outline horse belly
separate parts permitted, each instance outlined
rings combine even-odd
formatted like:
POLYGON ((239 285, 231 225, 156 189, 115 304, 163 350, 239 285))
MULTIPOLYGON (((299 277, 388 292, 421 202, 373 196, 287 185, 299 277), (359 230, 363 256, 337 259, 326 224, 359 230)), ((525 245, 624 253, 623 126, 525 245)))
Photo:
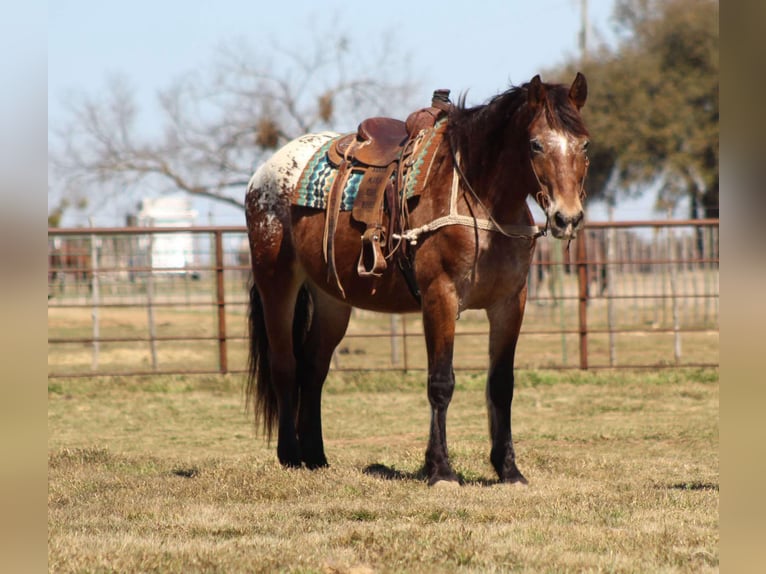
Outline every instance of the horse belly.
POLYGON ((350 212, 340 212, 334 245, 336 266, 339 280, 345 292, 345 297, 340 293, 333 278, 328 276, 328 269, 323 251, 323 239, 325 216, 323 211, 293 206, 292 239, 298 260, 306 275, 316 286, 336 298, 342 300, 355 307, 379 312, 396 313, 416 312, 420 309, 419 304, 411 293, 401 272, 394 262, 389 261, 387 268, 380 277, 360 277, 357 272, 357 264, 361 249, 361 227, 351 220, 350 212))

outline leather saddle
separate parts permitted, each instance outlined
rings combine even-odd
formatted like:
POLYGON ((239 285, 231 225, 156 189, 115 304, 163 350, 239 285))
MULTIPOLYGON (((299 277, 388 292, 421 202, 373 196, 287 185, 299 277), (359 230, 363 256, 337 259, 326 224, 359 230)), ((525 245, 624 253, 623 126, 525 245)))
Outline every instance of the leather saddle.
POLYGON ((328 149, 328 160, 339 169, 327 198, 327 209, 323 242, 324 255, 328 266, 328 280, 333 279, 344 298, 345 293, 339 281, 334 258, 334 239, 342 193, 352 173, 362 174, 352 211, 352 218, 365 226, 361 239, 361 249, 356 272, 363 277, 380 277, 387 267, 382 247, 386 239, 383 228, 384 200, 388 204, 390 224, 395 221, 400 199, 397 195, 401 158, 422 129, 433 126, 438 117, 448 111, 451 104, 448 98, 449 90, 436 90, 430 107, 411 113, 406 122, 392 118, 382 117, 367 118, 360 123, 356 132, 339 137, 328 149))
POLYGON ((347 134, 339 139, 329 150, 329 160, 338 166, 343 159, 354 161, 364 166, 381 167, 386 167, 397 160, 409 136, 404 122, 396 119, 383 117, 367 118, 359 125, 356 133, 347 134))

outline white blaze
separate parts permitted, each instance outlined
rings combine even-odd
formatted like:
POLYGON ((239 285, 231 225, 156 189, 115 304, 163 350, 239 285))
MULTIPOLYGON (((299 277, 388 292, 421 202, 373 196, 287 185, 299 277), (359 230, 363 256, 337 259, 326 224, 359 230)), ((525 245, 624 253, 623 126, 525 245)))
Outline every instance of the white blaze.
POLYGON ((552 148, 558 147, 562 155, 566 155, 569 151, 571 141, 567 134, 559 131, 555 131, 550 134, 547 147, 552 148))

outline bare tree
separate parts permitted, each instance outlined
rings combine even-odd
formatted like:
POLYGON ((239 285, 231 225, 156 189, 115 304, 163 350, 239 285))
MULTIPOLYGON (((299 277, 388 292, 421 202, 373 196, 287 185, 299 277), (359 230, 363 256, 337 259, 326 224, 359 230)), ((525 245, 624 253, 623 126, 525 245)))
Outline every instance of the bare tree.
POLYGON ((349 39, 320 34, 314 39, 312 50, 298 52, 280 45, 264 53, 256 53, 243 41, 225 46, 217 54, 211 71, 188 73, 158 93, 163 128, 152 135, 140 132, 134 95, 124 79, 111 79, 102 98, 83 97, 70 103, 65 124, 53 127, 50 147, 51 171, 60 196, 74 201, 88 194, 92 209, 113 198, 113 192, 128 193, 147 186, 176 190, 243 208, 244 187, 255 167, 275 148, 304 133, 328 129, 348 131, 367 115, 403 115, 412 105, 416 83, 411 80, 407 54, 402 52, 392 37, 378 38, 375 50, 353 48, 349 39))

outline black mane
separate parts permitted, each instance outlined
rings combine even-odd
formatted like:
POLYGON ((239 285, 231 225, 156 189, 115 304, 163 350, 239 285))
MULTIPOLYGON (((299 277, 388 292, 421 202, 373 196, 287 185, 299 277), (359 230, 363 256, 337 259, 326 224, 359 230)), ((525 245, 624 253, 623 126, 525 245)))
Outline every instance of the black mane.
MULTIPOLYGON (((472 107, 465 106, 465 95, 461 95, 449 116, 448 134, 454 150, 459 150, 469 165, 479 170, 489 162, 495 161, 504 150, 513 143, 508 140, 512 131, 519 137, 527 135, 529 126, 535 118, 527 104, 528 82, 520 86, 511 86, 508 90, 493 97, 487 103, 472 107)), ((548 123, 551 128, 586 136, 588 132, 577 109, 569 98, 569 87, 562 84, 544 84, 545 94, 544 104, 540 113, 544 113, 548 123)))

